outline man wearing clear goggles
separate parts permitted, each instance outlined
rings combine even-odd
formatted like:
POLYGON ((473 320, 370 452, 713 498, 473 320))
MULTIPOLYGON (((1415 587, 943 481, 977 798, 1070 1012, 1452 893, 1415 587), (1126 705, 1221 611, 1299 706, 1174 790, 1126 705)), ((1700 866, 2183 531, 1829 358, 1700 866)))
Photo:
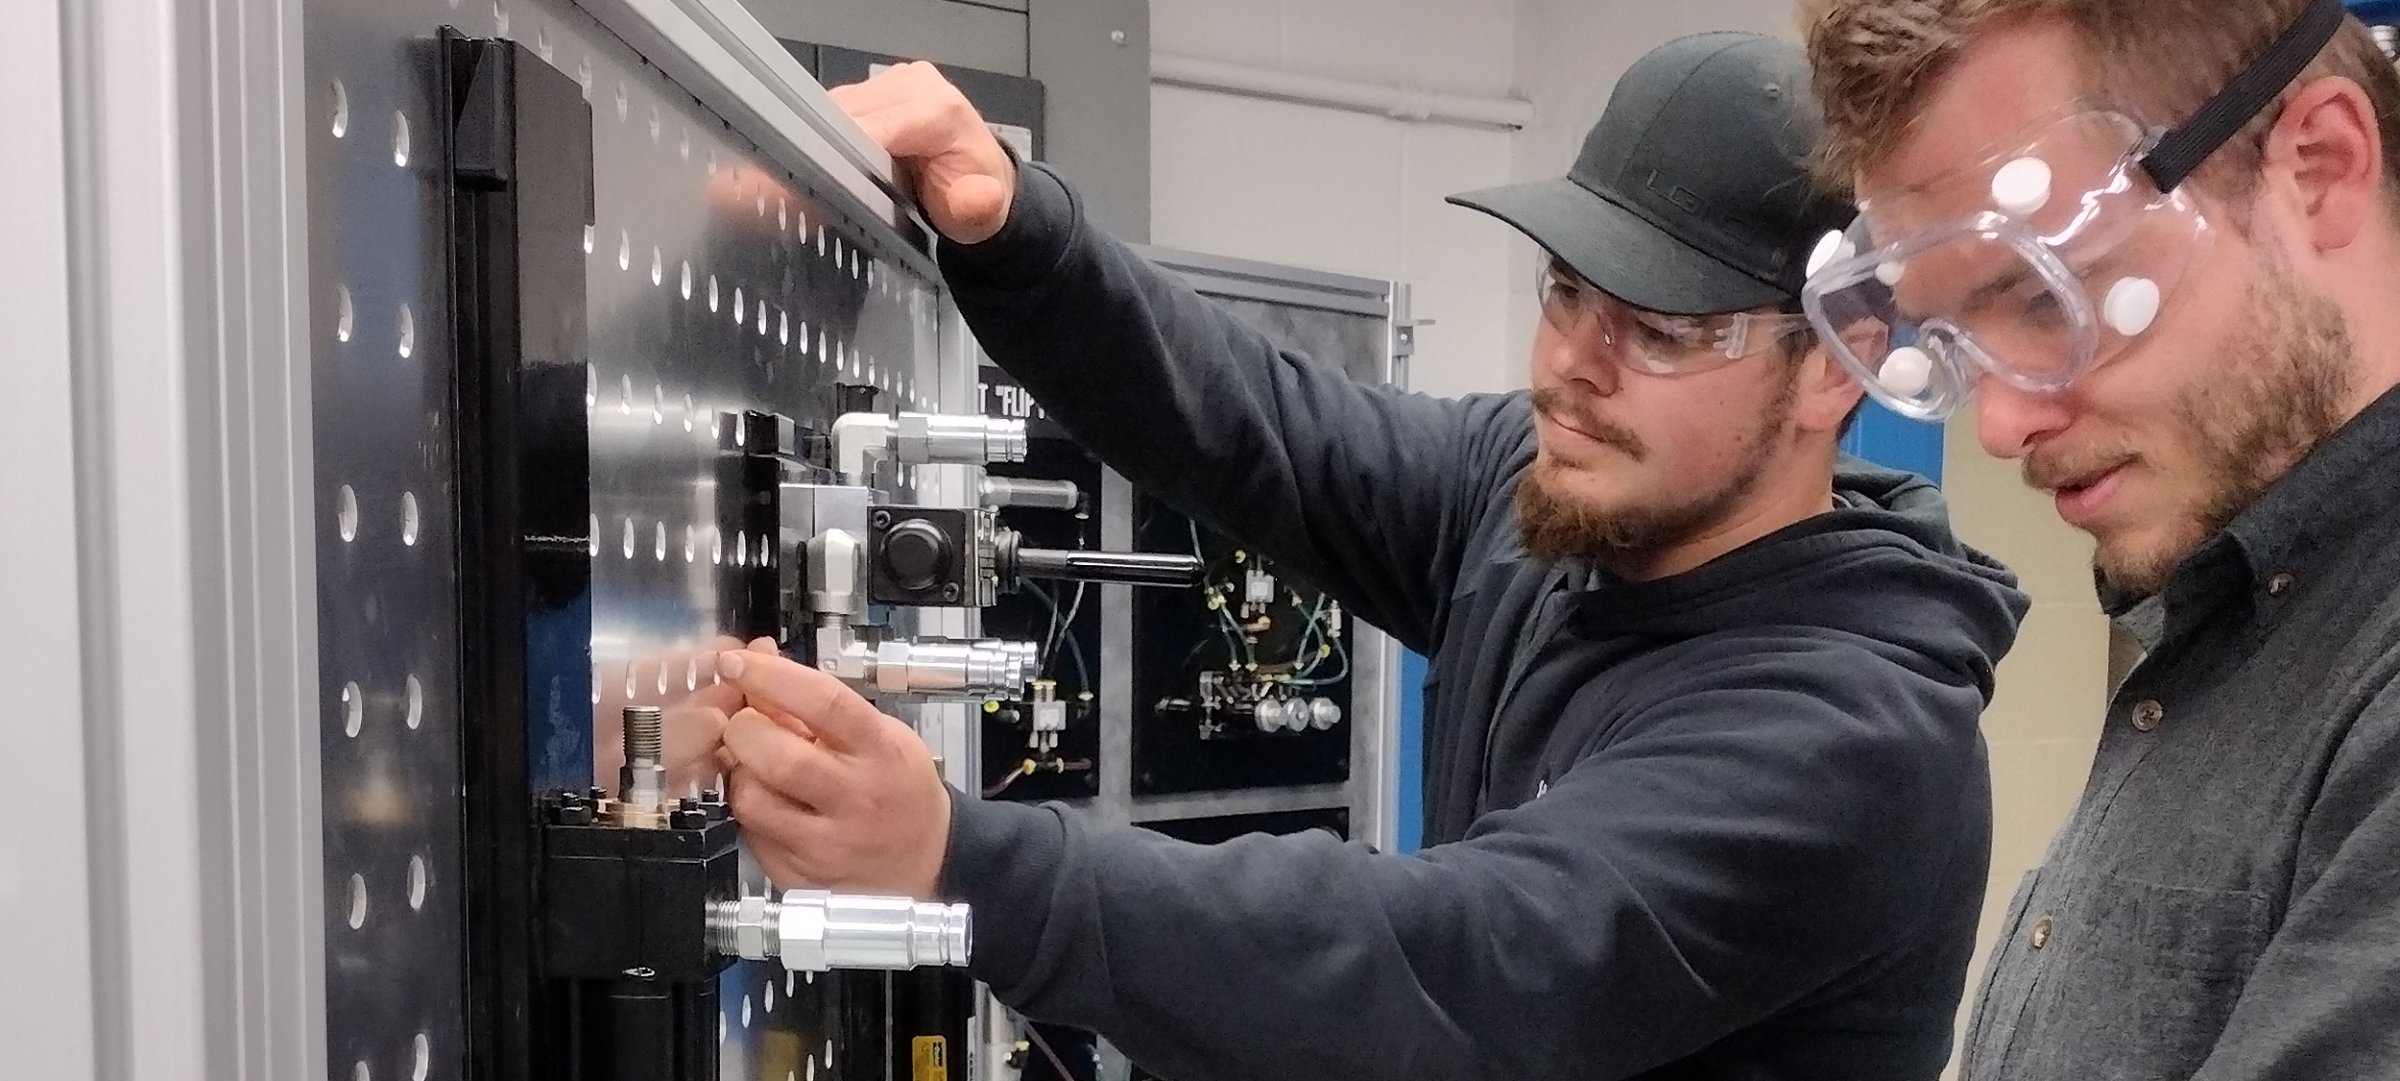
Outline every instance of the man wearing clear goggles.
POLYGON ((1963 1052, 1966 1080, 2389 1078, 2400 1069, 2400 552, 2400 83, 2365 28, 2330 0, 1811 0, 1806 22, 1815 81, 1830 121, 1826 168, 1855 184, 1861 216, 1820 246, 1802 304, 1835 356, 1892 409, 1936 421, 1972 405, 1980 442, 2054 497, 2062 519, 2094 537, 2103 602, 2147 654, 2112 697, 2086 793, 2005 912, 1963 1052))

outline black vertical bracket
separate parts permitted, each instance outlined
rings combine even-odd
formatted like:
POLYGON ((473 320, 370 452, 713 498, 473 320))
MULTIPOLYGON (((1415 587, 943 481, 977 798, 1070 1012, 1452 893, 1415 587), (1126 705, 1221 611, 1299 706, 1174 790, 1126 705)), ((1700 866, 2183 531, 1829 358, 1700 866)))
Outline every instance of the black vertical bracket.
POLYGON ((586 271, 580 241, 594 217, 592 117, 578 84, 511 41, 470 39, 444 28, 438 40, 439 83, 446 107, 458 427, 459 588, 466 638, 460 642, 465 800, 468 1076, 476 1081, 516 1081, 548 1075, 558 1035, 539 956, 540 792, 590 785, 591 594, 586 271))

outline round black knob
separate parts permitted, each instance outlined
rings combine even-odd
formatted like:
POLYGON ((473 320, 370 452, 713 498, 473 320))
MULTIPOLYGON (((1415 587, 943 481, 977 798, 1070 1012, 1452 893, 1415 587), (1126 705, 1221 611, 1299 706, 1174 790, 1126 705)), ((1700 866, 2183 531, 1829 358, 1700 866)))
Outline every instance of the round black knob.
POLYGON ((950 539, 934 526, 920 519, 912 519, 893 527, 885 536, 882 548, 882 562, 892 582, 900 588, 913 593, 934 589, 947 577, 954 559, 954 549, 950 539))

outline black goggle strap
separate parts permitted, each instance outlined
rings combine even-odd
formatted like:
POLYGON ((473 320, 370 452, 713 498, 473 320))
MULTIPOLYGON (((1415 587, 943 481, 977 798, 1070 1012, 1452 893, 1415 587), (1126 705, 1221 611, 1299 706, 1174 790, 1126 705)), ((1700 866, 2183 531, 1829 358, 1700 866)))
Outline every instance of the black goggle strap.
POLYGON ((2193 116, 2163 136, 2140 163, 2161 192, 2173 191, 2220 147, 2281 94, 2282 89, 2298 77, 2330 41, 2348 14, 2340 0, 2311 0, 2296 19, 2270 46, 2206 102, 2193 116))

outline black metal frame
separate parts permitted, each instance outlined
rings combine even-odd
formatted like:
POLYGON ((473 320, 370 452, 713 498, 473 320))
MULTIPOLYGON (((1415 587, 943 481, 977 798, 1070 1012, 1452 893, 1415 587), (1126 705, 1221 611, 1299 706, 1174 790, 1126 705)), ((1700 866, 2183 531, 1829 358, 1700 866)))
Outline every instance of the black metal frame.
POLYGON ((591 116, 578 84, 511 41, 472 40, 446 28, 439 37, 439 62, 452 188, 452 270, 457 366, 459 561, 465 802, 468 1076, 489 1081, 535 1077, 549 1039, 536 929, 540 910, 537 791, 590 785, 590 610, 588 422, 582 399, 587 356, 585 262, 575 257, 578 237, 594 217, 591 116), (535 760, 536 731, 578 733, 563 757, 535 760))

